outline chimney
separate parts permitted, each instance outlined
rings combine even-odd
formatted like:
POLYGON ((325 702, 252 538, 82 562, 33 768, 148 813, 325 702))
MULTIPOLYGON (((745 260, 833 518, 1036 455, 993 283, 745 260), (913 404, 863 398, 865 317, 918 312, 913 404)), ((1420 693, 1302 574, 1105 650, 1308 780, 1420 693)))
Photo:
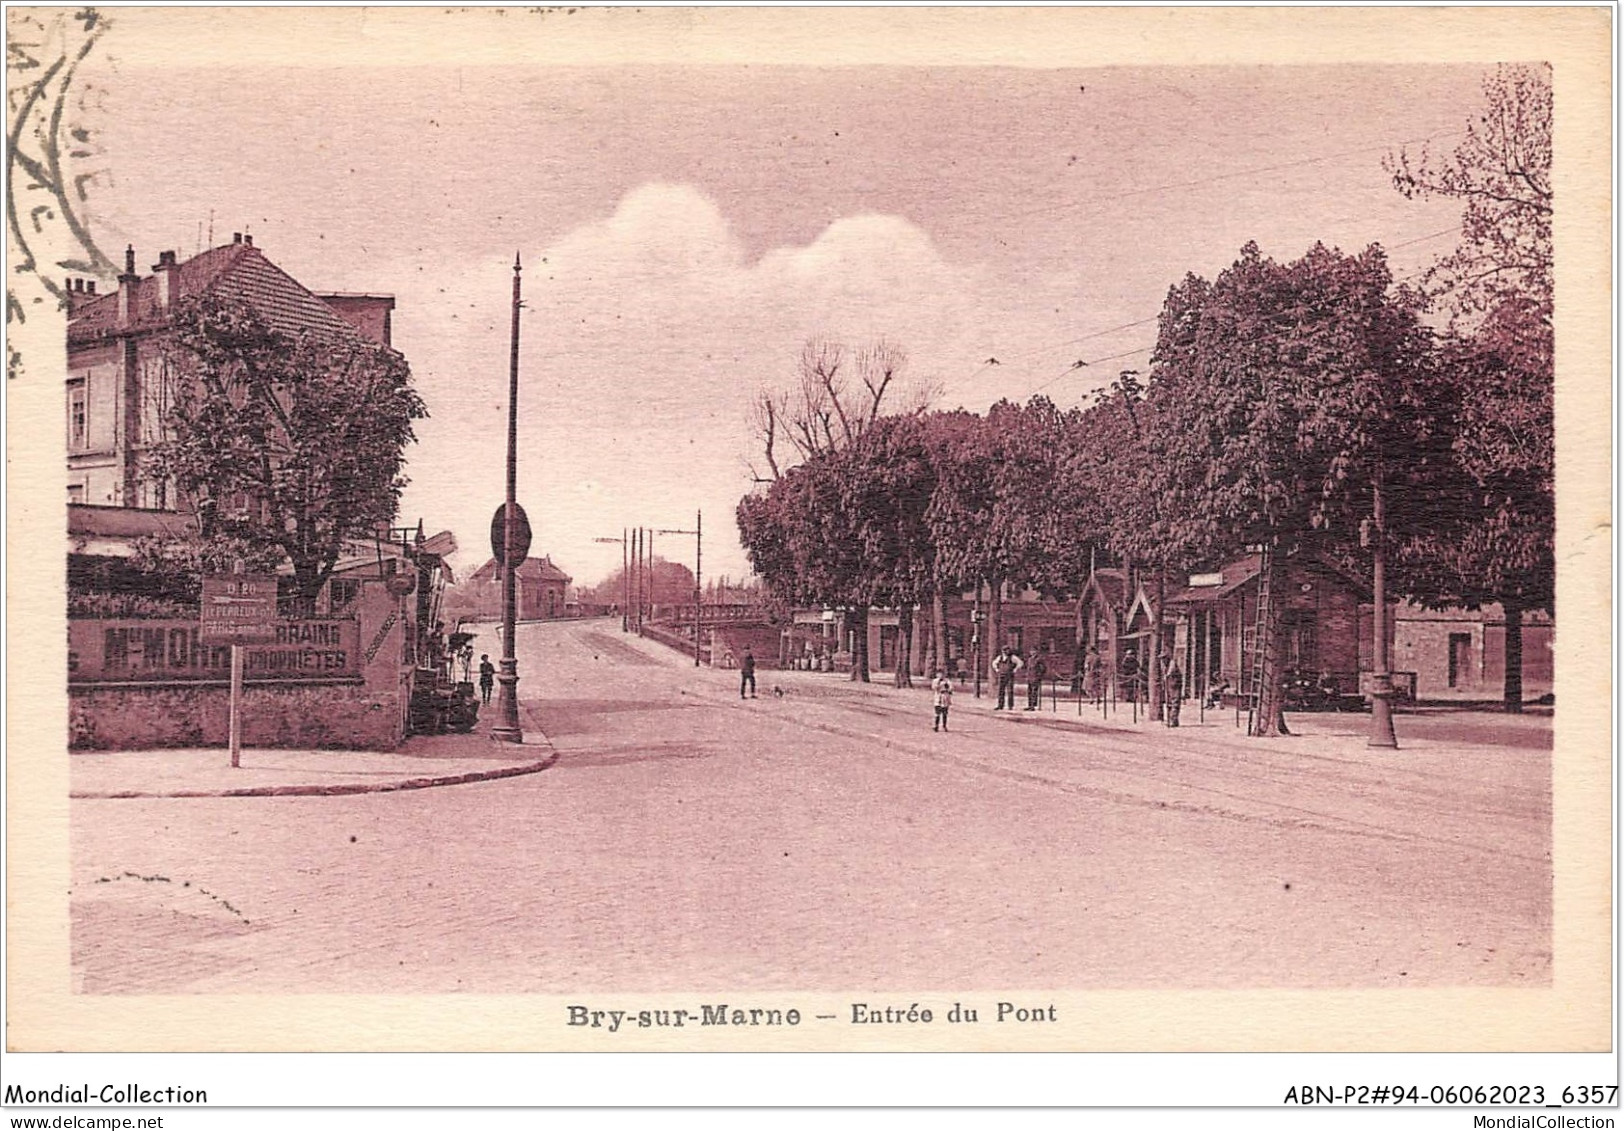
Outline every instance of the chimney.
POLYGON ((243 236, 241 232, 233 232, 233 244, 241 244, 243 241, 243 236))
POLYGON ((160 253, 159 262, 152 268, 158 285, 158 304, 160 310, 168 311, 178 298, 178 267, 175 250, 168 250, 160 253))
POLYGON ((243 237, 243 242, 245 246, 252 247, 253 245, 253 238, 251 234, 247 234, 245 233, 243 237))
POLYGON ((118 277, 119 284, 117 320, 120 326, 128 326, 135 314, 134 305, 134 293, 140 277, 135 273, 135 254, 131 245, 126 248, 125 259, 125 272, 118 277))

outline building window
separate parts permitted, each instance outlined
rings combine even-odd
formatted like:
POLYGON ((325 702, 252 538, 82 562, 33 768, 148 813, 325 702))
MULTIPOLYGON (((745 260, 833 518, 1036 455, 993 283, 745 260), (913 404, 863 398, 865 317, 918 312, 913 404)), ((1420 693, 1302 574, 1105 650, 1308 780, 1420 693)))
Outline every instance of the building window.
POLYGON ((70 451, 84 451, 88 449, 88 408, 86 383, 83 378, 68 381, 68 446, 70 451))
POLYGON ((360 581, 355 579, 335 579, 330 582, 329 595, 330 611, 332 615, 338 615, 345 611, 359 596, 361 585, 360 581))
POLYGON ((82 484, 70 484, 68 487, 68 500, 70 504, 82 504, 85 500, 85 486, 82 484))

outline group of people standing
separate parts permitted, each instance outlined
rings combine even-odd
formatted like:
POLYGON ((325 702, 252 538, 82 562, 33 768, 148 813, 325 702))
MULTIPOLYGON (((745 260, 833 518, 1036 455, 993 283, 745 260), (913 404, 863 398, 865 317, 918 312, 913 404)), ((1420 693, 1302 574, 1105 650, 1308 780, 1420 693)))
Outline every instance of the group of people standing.
MULTIPOLYGON (((1036 711, 1040 708, 1042 683, 1048 677, 1048 667, 1040 656, 1028 664, 1017 650, 1004 646, 994 658, 990 667, 998 696, 994 710, 1014 710, 1017 678, 1022 671, 1026 671, 1027 711, 1036 711)), ((1178 727, 1185 680, 1175 657, 1170 653, 1163 658, 1163 677, 1162 720, 1170 727, 1178 727)), ((1073 680, 1072 693, 1098 698, 1102 688, 1100 659, 1095 648, 1089 647, 1073 680)), ((1141 671, 1137 653, 1128 649, 1119 664, 1119 681, 1129 702, 1137 702, 1145 687, 1146 677, 1141 671)), ((946 730, 953 691, 953 681, 942 671, 938 671, 931 684, 934 710, 933 730, 946 730)))
POLYGON ((994 709, 1015 709, 1015 690, 1018 674, 1024 669, 1027 673, 1027 712, 1039 709, 1042 684, 1048 673, 1046 665, 1040 656, 1028 665, 1017 651, 1005 645, 994 658, 991 666, 997 690, 997 703, 994 709))

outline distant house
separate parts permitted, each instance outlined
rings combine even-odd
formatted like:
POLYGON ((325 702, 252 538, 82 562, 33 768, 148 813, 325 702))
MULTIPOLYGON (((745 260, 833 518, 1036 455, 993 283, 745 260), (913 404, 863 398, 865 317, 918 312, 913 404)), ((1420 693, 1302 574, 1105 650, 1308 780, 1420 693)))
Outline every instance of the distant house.
POLYGON ((126 250, 125 267, 116 289, 98 294, 94 280, 68 280, 67 374, 65 392, 67 443, 67 494, 69 503, 162 510, 190 509, 171 484, 153 476, 144 468, 144 452, 164 437, 165 418, 174 400, 174 378, 166 355, 176 311, 184 300, 211 294, 250 305, 272 329, 293 336, 309 333, 323 339, 364 338, 390 347, 393 296, 377 294, 314 294, 268 260, 249 237, 238 234, 232 242, 179 262, 174 251, 163 251, 148 277, 137 275, 134 250, 126 250))
MULTIPOLYGON (((519 620, 557 619, 568 615, 568 596, 572 578, 547 557, 530 557, 521 562, 516 571, 516 615, 519 620)), ((469 582, 478 616, 485 619, 500 619, 503 614, 502 570, 492 558, 470 575, 469 582)))
MULTIPOLYGON (((1501 700, 1505 678, 1505 614, 1500 605, 1491 604, 1478 611, 1455 608, 1429 610, 1405 601, 1395 608, 1392 668, 1413 680, 1417 699, 1441 701, 1501 700)), ((1522 628, 1522 670, 1524 699, 1537 699, 1552 691, 1554 628, 1550 615, 1537 611, 1524 613, 1522 628)))

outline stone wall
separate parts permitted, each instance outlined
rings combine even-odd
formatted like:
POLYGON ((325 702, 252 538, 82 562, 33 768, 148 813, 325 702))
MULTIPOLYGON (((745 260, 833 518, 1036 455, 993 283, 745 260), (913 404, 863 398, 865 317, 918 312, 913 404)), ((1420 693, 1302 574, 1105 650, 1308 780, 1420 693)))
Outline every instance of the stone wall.
MULTIPOLYGON (((243 692, 243 742, 245 746, 308 749, 393 749, 404 737, 398 695, 373 691, 357 680, 345 683, 248 685, 243 692)), ((225 746, 228 742, 229 686, 195 685, 97 686, 74 688, 70 696, 70 748, 92 750, 225 746)))

